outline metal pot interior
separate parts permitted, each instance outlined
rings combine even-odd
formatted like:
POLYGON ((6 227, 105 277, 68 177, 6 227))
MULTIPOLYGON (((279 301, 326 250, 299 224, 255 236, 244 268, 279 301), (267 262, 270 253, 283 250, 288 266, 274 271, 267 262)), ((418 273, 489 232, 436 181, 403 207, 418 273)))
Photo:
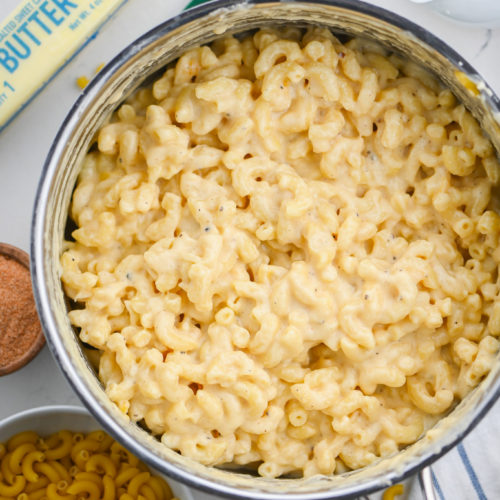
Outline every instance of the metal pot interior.
POLYGON ((500 149, 500 107, 498 99, 468 64, 446 45, 422 29, 403 19, 376 7, 351 1, 323 2, 248 2, 236 3, 226 0, 192 10, 160 26, 142 37, 114 59, 95 79, 77 102, 62 127, 51 150, 43 172, 35 206, 32 239, 32 260, 36 298, 49 345, 62 370, 84 403, 107 430, 142 459, 160 471, 188 484, 221 495, 243 498, 276 499, 285 497, 310 499, 350 497, 378 489, 414 472, 444 453, 473 426, 493 403, 500 390, 500 362, 479 387, 417 442, 390 458, 386 458, 363 469, 332 477, 318 477, 306 479, 266 479, 239 472, 205 467, 168 449, 144 430, 129 421, 107 397, 94 371, 86 358, 67 316, 67 307, 59 276, 59 258, 61 254, 69 204, 82 158, 92 142, 97 129, 120 102, 149 77, 191 47, 209 42, 228 33, 239 33, 264 26, 299 25, 322 25, 337 33, 374 39, 390 49, 406 55, 436 74, 474 114, 499 152, 500 149), (457 80, 456 69, 466 73, 481 91, 479 95, 472 94, 457 80))

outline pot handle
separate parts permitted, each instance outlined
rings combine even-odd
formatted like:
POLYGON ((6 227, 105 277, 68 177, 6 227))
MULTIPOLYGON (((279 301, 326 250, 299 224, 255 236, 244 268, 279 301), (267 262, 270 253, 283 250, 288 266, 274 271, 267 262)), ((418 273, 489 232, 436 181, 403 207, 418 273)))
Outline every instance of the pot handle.
POLYGON ((424 494, 426 500, 437 500, 436 492, 435 492, 432 479, 432 474, 430 466, 428 466, 419 471, 418 476, 419 482, 422 490, 424 494))

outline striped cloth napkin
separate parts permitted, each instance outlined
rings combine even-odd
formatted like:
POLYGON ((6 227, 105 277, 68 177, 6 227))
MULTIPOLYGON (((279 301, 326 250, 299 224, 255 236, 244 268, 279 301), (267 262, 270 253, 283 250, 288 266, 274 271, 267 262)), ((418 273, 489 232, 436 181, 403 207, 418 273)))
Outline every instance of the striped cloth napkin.
MULTIPOLYGON (((498 401, 468 436, 442 457, 430 466, 433 486, 436 500, 500 500, 500 401, 498 401)), ((380 491, 357 500, 425 500, 426 496, 417 477, 413 476, 403 482, 403 493, 399 495, 391 495, 391 489, 380 491)))
MULTIPOLYGON (((433 483, 437 500, 500 500, 500 401, 494 405, 483 419, 466 438, 431 466, 433 483)), ((408 496, 405 496, 410 500, 422 500, 424 497, 417 481, 411 481, 407 486, 408 496)), ((394 497, 398 499, 404 497, 394 497)))
MULTIPOLYGON (((431 466, 432 479, 437 500, 500 500, 500 400, 493 407, 476 428, 461 442, 431 466)), ((394 496, 386 494, 384 499, 385 490, 368 496, 369 500, 425 500, 425 495, 419 482, 415 476, 403 482, 403 494, 394 496)), ((204 3, 210 0, 192 0, 185 9, 204 3)))

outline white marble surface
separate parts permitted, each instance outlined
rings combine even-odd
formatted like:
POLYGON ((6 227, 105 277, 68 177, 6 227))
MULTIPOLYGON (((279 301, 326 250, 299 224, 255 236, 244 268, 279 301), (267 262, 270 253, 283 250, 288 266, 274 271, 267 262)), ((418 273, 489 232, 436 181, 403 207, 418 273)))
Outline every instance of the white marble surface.
MULTIPOLYGON (((74 81, 80 75, 91 75, 100 63, 108 60, 122 48, 141 34, 169 17, 179 13, 186 4, 186 0, 129 0, 101 30, 97 38, 85 47, 0 135, 0 240, 29 250, 30 227, 32 206, 38 179, 46 154, 59 126, 80 92, 74 81)), ((384 7, 410 19, 444 40, 467 59, 496 91, 500 94, 500 66, 497 61, 500 48, 500 30, 491 30, 455 24, 420 5, 410 3, 405 0, 374 0, 370 2, 384 7)), ((16 373, 0 378, 0 419, 23 409, 54 403, 79 403, 45 347, 35 360, 16 373)), ((0 0, 0 19, 4 18, 17 5, 18 0, 0 0)), ((206 499, 207 495, 196 493, 197 500, 206 499)))

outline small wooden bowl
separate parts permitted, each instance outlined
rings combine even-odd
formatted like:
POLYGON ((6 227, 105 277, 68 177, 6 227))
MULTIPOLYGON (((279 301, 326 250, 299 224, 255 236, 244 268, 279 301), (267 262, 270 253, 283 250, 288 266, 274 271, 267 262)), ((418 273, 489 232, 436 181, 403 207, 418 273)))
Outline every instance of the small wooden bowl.
MULTIPOLYGON (((6 375, 17 370, 32 360, 45 344, 45 338, 43 334, 42 328, 37 315, 32 321, 36 321, 35 334, 28 345, 21 353, 16 353, 11 359, 7 358, 9 353, 2 353, 1 344, 0 345, 0 376, 6 375)), ((0 257, 5 257, 14 260, 22 265, 28 275, 30 274, 30 262, 29 255, 24 251, 11 245, 4 243, 0 243, 0 257)), ((25 331, 17 330, 17 335, 20 339, 25 331)), ((0 324, 0 337, 4 331, 3 325, 0 324)), ((36 313, 35 303, 33 298, 33 307, 36 313)), ((2 304, 0 304, 0 309, 2 308, 2 304)))

